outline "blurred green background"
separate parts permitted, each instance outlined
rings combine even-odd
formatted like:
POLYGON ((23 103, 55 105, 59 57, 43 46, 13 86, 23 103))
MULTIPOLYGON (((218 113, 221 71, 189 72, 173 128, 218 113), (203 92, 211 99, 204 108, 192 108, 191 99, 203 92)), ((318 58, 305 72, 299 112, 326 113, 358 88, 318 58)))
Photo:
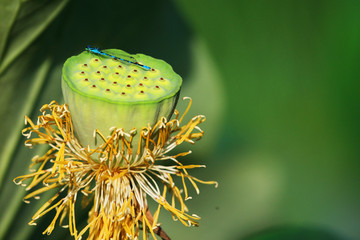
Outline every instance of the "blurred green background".
MULTIPOLYGON (((192 171, 193 175, 205 180, 217 180, 220 187, 200 186, 201 194, 188 201, 190 212, 202 216, 199 228, 188 228, 177 222, 172 222, 170 216, 163 211, 161 217, 162 226, 172 239, 268 240, 273 239, 360 239, 360 160, 360 96, 359 92, 360 62, 360 1, 306 0, 302 1, 270 0, 241 1, 237 0, 116 1, 12 0, 0 0, 0 239, 71 239, 67 229, 58 228, 48 237, 41 234, 49 222, 49 218, 40 219, 37 228, 26 225, 41 203, 47 199, 46 195, 28 205, 23 203, 24 188, 15 186, 12 181, 15 176, 25 173, 33 155, 43 152, 41 148, 29 150, 24 147, 20 132, 24 125, 23 115, 28 115, 35 119, 42 105, 53 100, 62 101, 60 81, 62 63, 69 57, 78 54, 89 44, 104 48, 118 48, 133 53, 139 52, 166 60, 185 79, 181 96, 191 96, 194 101, 190 115, 205 114, 208 120, 202 125, 206 133, 203 139, 193 146, 185 146, 193 151, 192 156, 182 161, 206 164, 208 169, 192 171)), ((78 220, 86 218, 86 212, 78 211, 78 220)), ((179 108, 183 109, 187 104, 180 101, 179 108)))

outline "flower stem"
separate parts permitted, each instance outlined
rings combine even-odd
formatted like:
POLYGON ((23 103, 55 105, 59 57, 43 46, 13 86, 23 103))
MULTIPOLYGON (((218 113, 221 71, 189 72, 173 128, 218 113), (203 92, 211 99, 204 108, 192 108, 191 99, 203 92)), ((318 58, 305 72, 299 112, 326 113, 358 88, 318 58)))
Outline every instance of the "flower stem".
MULTIPOLYGON (((159 226, 158 226, 153 230, 155 234, 156 234, 160 237, 161 237, 162 240, 171 240, 170 238, 163 229, 159 226)), ((146 213, 146 216, 152 226, 153 223, 153 215, 151 213, 149 209, 148 209, 146 213)))

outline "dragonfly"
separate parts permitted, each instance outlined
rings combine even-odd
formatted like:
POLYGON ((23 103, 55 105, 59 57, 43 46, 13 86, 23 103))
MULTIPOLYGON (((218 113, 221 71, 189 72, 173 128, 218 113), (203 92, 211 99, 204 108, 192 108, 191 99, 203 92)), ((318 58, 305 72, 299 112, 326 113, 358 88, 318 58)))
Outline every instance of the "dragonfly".
POLYGON ((152 69, 148 66, 142 64, 138 62, 137 61, 136 59, 130 56, 128 57, 133 60, 132 61, 106 53, 102 51, 98 48, 96 47, 88 46, 84 49, 87 51, 94 54, 107 57, 123 62, 130 64, 136 65, 146 70, 150 70, 152 69))

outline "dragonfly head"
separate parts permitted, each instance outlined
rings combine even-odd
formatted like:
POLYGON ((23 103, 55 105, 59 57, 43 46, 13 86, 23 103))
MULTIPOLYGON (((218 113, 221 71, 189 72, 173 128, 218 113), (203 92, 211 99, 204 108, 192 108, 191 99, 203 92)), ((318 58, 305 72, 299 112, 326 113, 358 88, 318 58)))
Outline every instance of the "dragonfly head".
POLYGON ((87 51, 98 54, 100 52, 99 48, 90 46, 89 44, 85 49, 87 51))

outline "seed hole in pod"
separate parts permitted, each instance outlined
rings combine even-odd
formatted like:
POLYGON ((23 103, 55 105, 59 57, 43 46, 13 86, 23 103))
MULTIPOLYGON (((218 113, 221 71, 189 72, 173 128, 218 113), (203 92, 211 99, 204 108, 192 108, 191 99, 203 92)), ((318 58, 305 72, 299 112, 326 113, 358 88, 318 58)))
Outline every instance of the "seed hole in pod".
POLYGON ((145 93, 143 92, 145 91, 140 91, 141 94, 145 93))
POLYGON ((156 70, 152 68, 151 70, 154 71, 156 70))
POLYGON ((144 76, 144 80, 147 80, 149 78, 145 77, 144 76))
POLYGON ((111 91, 109 90, 111 89, 106 89, 107 92, 111 91))
POLYGON ((126 76, 129 78, 131 78, 131 75, 126 76))
POLYGON ((96 88, 96 85, 92 85, 93 88, 96 88))
POLYGON ((106 69, 107 67, 108 66, 104 66, 102 67, 106 69))
POLYGON ((114 80, 113 84, 117 84, 116 80, 115 82, 114 80))
POLYGON ((87 67, 87 64, 83 64, 84 67, 87 67))
POLYGON ((125 92, 120 93, 123 95, 125 95, 125 92))
POLYGON ((81 74, 84 74, 84 71, 82 71, 81 74))
POLYGON ((106 79, 102 78, 100 79, 103 81, 106 79))
POLYGON ((120 65, 118 65, 118 68, 122 68, 122 66, 120 65))
POLYGON ((127 87, 131 87, 131 85, 129 84, 127 84, 127 87))
POLYGON ((85 77, 84 81, 88 81, 87 77, 86 79, 85 77))
POLYGON ((119 72, 115 72, 116 75, 119 75, 119 72))
POLYGON ((97 61, 96 62, 100 60, 96 59, 93 61, 97 61))
POLYGON ((142 82, 141 84, 140 82, 139 86, 143 86, 142 82))
POLYGON ((159 89, 159 86, 155 86, 155 88, 159 89))
POLYGON ((95 72, 98 74, 100 74, 100 71, 95 72))
POLYGON ((165 79, 162 77, 159 79, 162 81, 165 79))
POLYGON ((136 68, 134 71, 135 72, 137 72, 136 68))

